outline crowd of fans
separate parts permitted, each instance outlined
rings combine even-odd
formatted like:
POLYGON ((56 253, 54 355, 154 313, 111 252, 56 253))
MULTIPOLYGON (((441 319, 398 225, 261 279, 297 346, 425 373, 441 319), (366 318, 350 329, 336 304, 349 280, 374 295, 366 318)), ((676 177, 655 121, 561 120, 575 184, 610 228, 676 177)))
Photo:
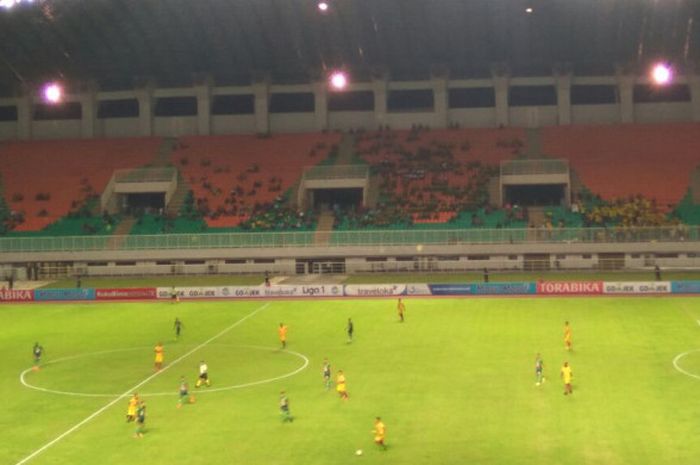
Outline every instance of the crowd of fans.
POLYGON ((431 130, 423 126, 414 126, 406 135, 385 129, 375 132, 358 132, 356 149, 359 156, 370 165, 372 174, 379 178, 379 201, 375 209, 350 212, 349 223, 363 225, 409 224, 416 222, 443 222, 446 213, 451 214, 464 210, 474 210, 488 205, 488 185, 490 180, 498 171, 498 166, 483 164, 478 161, 464 161, 454 154, 471 150, 468 139, 458 143, 435 140, 426 136, 431 130))

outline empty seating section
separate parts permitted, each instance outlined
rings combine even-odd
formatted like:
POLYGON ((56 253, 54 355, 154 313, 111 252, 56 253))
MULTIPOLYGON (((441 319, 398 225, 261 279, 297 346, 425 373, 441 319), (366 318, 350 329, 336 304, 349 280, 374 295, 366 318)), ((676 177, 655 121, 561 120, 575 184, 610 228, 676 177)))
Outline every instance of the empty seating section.
POLYGON ((545 154, 559 158, 566 158, 585 186, 604 199, 622 198, 637 194, 656 202, 658 206, 666 210, 680 201, 687 192, 692 171, 700 164, 700 124, 682 123, 678 124, 552 127, 542 130, 542 144, 545 154))
POLYGON ((379 177, 380 201, 399 205, 414 224, 422 223, 439 224, 455 219, 458 212, 464 210, 473 210, 486 204, 488 197, 488 186, 490 178, 498 173, 500 161, 515 158, 525 139, 524 131, 519 129, 460 129, 430 130, 418 128, 407 131, 382 131, 365 133, 358 135, 357 152, 373 168, 373 172, 379 177))
POLYGON ((253 135, 239 136, 182 137, 179 146, 172 154, 171 159, 193 191, 196 206, 210 227, 235 227, 250 218, 258 205, 270 204, 283 195, 300 180, 304 167, 316 164, 324 159, 331 147, 339 142, 341 134, 315 134, 275 135, 268 138, 261 138, 253 135))
POLYGON ((115 169, 140 167, 153 160, 160 142, 158 138, 134 138, 130 139, 64 140, 3 143, 0 147, 0 170, 4 197, 11 210, 24 213, 24 222, 16 226, 14 231, 37 231, 66 215, 79 204, 89 197, 101 194, 115 169))

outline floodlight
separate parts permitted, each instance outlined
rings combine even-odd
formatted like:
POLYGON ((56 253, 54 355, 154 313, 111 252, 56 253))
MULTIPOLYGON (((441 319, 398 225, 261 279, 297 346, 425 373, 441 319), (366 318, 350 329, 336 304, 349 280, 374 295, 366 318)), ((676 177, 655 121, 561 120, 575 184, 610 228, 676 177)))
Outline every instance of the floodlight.
POLYGON ((653 66, 651 73, 651 77, 653 81, 656 85, 666 85, 670 83, 672 79, 672 71, 671 67, 664 63, 658 63, 653 66))
POLYGON ((43 88, 42 95, 45 102, 52 104, 56 104, 61 102, 64 94, 63 89, 61 85, 55 82, 51 82, 46 84, 43 88))
POLYGON ((343 90, 347 87, 348 83, 348 77, 345 72, 340 71, 336 71, 331 74, 329 80, 331 88, 335 90, 343 90))

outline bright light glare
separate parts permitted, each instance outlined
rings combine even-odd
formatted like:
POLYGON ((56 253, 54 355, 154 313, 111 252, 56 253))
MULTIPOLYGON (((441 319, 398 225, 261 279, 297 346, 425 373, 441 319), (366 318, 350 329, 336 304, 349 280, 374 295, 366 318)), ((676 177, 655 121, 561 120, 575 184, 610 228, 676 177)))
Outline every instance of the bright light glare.
POLYGON ((529 7, 525 9, 526 13, 531 13, 533 12, 533 8, 529 7))
POLYGON ((665 85, 671 82, 672 76, 672 72, 670 67, 664 64, 660 63, 654 66, 652 70, 651 76, 655 84, 660 85, 665 85))
POLYGON ((342 90, 346 88, 348 83, 348 79, 345 73, 339 71, 333 72, 330 77, 330 83, 332 88, 336 90, 342 90))
POLYGON ((63 89, 59 84, 55 83, 49 83, 44 87, 43 92, 43 97, 45 101, 49 103, 54 104, 61 102, 63 95, 63 89))
POLYGON ((322 1, 317 4, 318 9, 322 12, 324 12, 328 11, 329 7, 329 6, 328 2, 324 1, 322 1))
POLYGON ((21 3, 32 3, 35 1, 33 0, 0 0, 0 8, 8 9, 8 10, 17 5, 21 3))

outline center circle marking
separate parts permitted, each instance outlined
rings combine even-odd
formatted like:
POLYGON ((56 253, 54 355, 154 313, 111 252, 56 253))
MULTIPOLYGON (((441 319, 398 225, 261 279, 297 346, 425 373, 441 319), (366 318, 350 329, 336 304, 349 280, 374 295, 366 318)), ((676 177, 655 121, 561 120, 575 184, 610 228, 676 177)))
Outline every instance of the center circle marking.
MULTIPOLYGON (((254 386, 269 383, 291 377, 303 371, 309 364, 309 359, 305 355, 291 350, 286 349, 280 352, 295 356, 303 361, 302 365, 295 369, 289 372, 279 376, 251 382, 214 388, 209 388, 197 392, 202 394, 226 391, 254 386)), ((43 392, 61 395, 80 397, 109 397, 109 398, 122 396, 122 393, 87 393, 58 390, 45 388, 31 384, 26 379, 26 375, 33 370, 29 368, 21 372, 20 377, 21 384, 28 388, 43 392)), ((64 357, 47 362, 45 366, 90 356, 150 349, 150 347, 138 347, 136 348, 129 348, 95 352, 64 357)), ((248 345, 212 344, 213 345, 235 347, 274 352, 281 351, 277 348, 273 348, 260 346, 248 345)), ((143 393, 139 393, 144 397, 167 396, 177 396, 177 390, 172 390, 167 392, 143 393)))
POLYGON ((673 365, 675 369, 681 373, 693 378, 700 380, 700 375, 690 372, 686 370, 679 365, 680 360, 692 353, 700 352, 700 349, 691 350, 678 354, 673 360, 673 365))

